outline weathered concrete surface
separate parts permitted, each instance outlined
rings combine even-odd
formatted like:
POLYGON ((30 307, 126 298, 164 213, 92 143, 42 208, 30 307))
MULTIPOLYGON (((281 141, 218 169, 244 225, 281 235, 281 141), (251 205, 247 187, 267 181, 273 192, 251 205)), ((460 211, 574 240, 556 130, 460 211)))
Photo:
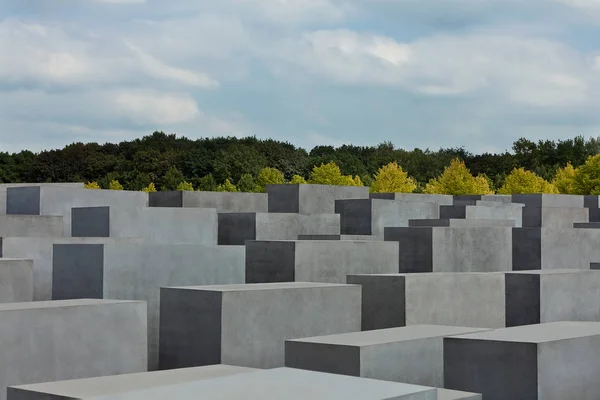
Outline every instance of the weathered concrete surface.
POLYGON ((298 235, 298 240, 324 240, 361 241, 383 241, 383 237, 381 237, 370 235, 298 235))
POLYGON ((596 195, 587 195, 585 196, 584 197, 584 207, 586 207, 592 209, 596 209, 600 208, 600 196, 596 195))
POLYGON ((128 302, 109 300, 81 300, 0 304, 0 399, 6 399, 6 387, 10 386, 68 379, 72 379, 146 371, 147 365, 146 320, 146 305, 142 302, 128 302))
POLYGON ((600 222, 585 222, 583 223, 574 223, 573 226, 574 228, 583 229, 600 229, 600 222))
POLYGON ((490 220, 515 220, 515 227, 521 227, 523 224, 523 206, 519 204, 510 204, 498 203, 490 201, 485 202, 480 202, 475 206, 465 206, 465 218, 469 220, 477 219, 490 220))
POLYGON ((512 194, 512 203, 519 203, 523 204, 527 207, 555 207, 578 208, 584 208, 584 196, 577 195, 551 194, 512 194))
POLYGON ((443 387, 444 383, 443 359, 443 337, 453 335, 482 331, 484 329, 434 325, 415 325, 413 326, 306 338, 285 340, 285 365, 288 367, 347 375, 428 386, 443 387))
POLYGON ((559 269, 588 269, 591 262, 600 261, 600 230, 594 229, 550 228, 513 228, 513 270, 559 269))
POLYGON ((446 388, 481 393, 486 400, 526 399, 560 400, 569 399, 591 400, 600 398, 600 381, 597 376, 600 372, 600 322, 555 322, 553 323, 532 325, 508 328, 444 338, 444 380, 446 388))
POLYGON ((399 247, 399 272, 483 272, 506 271, 511 270, 512 258, 512 227, 484 227, 470 226, 468 227, 425 227, 385 228, 384 239, 391 242, 397 242, 399 247))
POLYGON ((6 202, 7 198, 6 194, 8 188, 28 187, 37 186, 51 186, 56 187, 79 188, 83 188, 85 183, 4 183, 0 185, 0 215, 6 214, 6 202))
POLYGON ((343 186, 318 185, 304 184, 284 184, 282 185, 267 185, 266 189, 268 196, 268 211, 271 213, 289 213, 312 214, 331 214, 335 213, 335 201, 345 199, 369 199, 369 187, 343 186))
POLYGON ((245 212, 268 212, 268 195, 265 193, 249 193, 227 192, 185 191, 174 191, 170 192, 157 192, 149 193, 149 207, 173 207, 196 208, 212 208, 217 210, 217 212, 232 212, 236 213, 245 212))
POLYGON ((123 243, 142 243, 140 239, 86 238, 68 238, 64 237, 58 238, 44 237, 5 237, 0 239, 0 256, 10 258, 24 258, 33 260, 33 301, 43 301, 52 300, 52 274, 53 244, 96 244, 122 242, 123 243))
POLYGON ((218 245, 244 245, 246 240, 296 240, 299 235, 310 235, 314 234, 335 235, 340 235, 340 216, 336 214, 316 214, 310 215, 283 213, 218 213, 218 245))
POLYGON ((72 208, 71 227, 71 235, 77 237, 143 238, 146 242, 162 244, 182 244, 217 245, 217 213, 215 209, 185 208, 167 208, 131 207, 124 208, 116 206, 102 206, 100 207, 76 207, 72 208))
POLYGON ((409 227, 454 227, 477 226, 481 227, 492 226, 515 227, 515 220, 487 219, 417 219, 413 220, 409 220, 409 227))
POLYGON ((284 365, 284 340, 290 338, 360 331, 361 286, 297 282, 284 283, 182 287, 161 288, 160 299, 160 368, 166 369, 215 364, 221 363, 256 368, 272 368, 284 365))
POLYGON ((500 328, 505 326, 506 317, 505 308, 505 282, 503 273, 413 273, 409 274, 348 275, 347 282, 351 284, 360 284, 362 288, 362 330, 370 330, 424 324, 487 328, 500 328))
POLYGON ((399 201, 409 201, 429 203, 434 203, 438 205, 453 205, 453 196, 449 195, 427 194, 405 193, 370 193, 370 198, 373 199, 394 200, 399 201))
POLYGON ((339 200, 335 202, 335 212, 340 214, 340 231, 342 234, 357 235, 366 235, 383 236, 385 227, 407 227, 410 219, 430 219, 439 218, 439 208, 437 204, 433 203, 424 203, 413 201, 405 201, 370 199, 356 199, 354 200, 339 200))
POLYGON ((482 202, 494 202, 506 204, 512 203, 512 196, 510 195, 481 195, 481 200, 476 203, 476 204, 480 204, 482 202))
POLYGON ((307 282, 346 283, 346 274, 373 273, 393 273, 398 271, 399 248, 395 243, 379 241, 325 241, 321 240, 311 241, 299 240, 301 241, 247 241, 246 246, 246 283, 281 282, 307 282))
POLYGON ((63 224, 62 217, 56 216, 41 216, 19 215, 0 215, 0 237, 52 237, 63 236, 63 224))
POLYGON ((438 389, 438 394, 437 400, 482 400, 483 398, 481 394, 467 392, 461 391, 457 391, 446 389, 438 389))
POLYGON ((30 187, 7 188, 7 214, 30 215, 63 216, 63 230, 64 236, 71 236, 71 207, 116 206, 135 209, 148 206, 148 194, 144 192, 84 189, 80 188, 48 186, 34 186, 30 187))
POLYGON ((76 399, 80 400, 89 399, 100 396, 114 395, 126 392, 145 389, 215 378, 256 371, 256 369, 225 365, 211 365, 199 367, 116 375, 25 385, 8 387, 7 400, 53 400, 76 399))
POLYGON ((578 208, 573 207, 569 208, 565 207, 528 207, 523 207, 523 227, 565 228, 572 228, 574 223, 589 221, 589 209, 580 207, 578 208))
POLYGON ((600 208, 596 209, 589 208, 589 221, 592 222, 600 222, 600 208))
POLYGON ((93 298, 103 298, 146 301, 148 305, 148 325, 149 369, 154 370, 158 362, 159 295, 161 286, 182 285, 200 285, 244 283, 244 248, 240 246, 208 246, 123 243, 116 242, 104 244, 54 244, 53 254, 52 299, 93 298))
POLYGON ((8 303, 33 301, 33 260, 23 259, 0 258, 0 303, 8 303))
POLYGON ((187 400, 198 399, 198 393, 209 399, 232 400, 279 399, 292 400, 330 400, 334 399, 367 400, 436 400, 437 390, 433 388, 338 375, 286 368, 276 368, 271 370, 252 372, 219 378, 130 392, 119 395, 98 397, 93 400, 163 400, 168 398, 180 400, 187 400))

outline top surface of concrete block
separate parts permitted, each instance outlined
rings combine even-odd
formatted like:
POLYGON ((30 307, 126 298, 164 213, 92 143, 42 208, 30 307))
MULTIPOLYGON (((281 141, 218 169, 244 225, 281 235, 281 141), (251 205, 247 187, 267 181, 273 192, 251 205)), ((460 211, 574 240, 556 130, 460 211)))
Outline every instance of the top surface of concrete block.
POLYGON ((528 275, 526 274, 537 275, 552 275, 569 274, 592 273, 596 273, 600 271, 596 271, 585 269, 552 269, 548 270, 533 270, 515 271, 505 272, 508 274, 523 274, 528 275))
POLYGON ((261 283, 239 284, 224 285, 192 286, 168 287, 172 289, 201 290, 210 291, 221 291, 225 292, 234 291, 272 290, 300 289, 315 288, 338 287, 356 286, 355 285, 309 282, 278 282, 276 283, 261 283))
POLYGON ((20 390, 62 396, 71 399, 85 399, 98 396, 116 394, 129 391, 195 381, 215 378, 256 371, 256 369, 218 364, 208 366, 185 368, 169 370, 116 375, 35 384, 16 386, 12 388, 20 390))
POLYGON ((77 299, 73 300, 63 300, 45 301, 33 302, 11 303, 6 303, 0 304, 0 312, 5 311, 9 311, 33 309, 53 308, 64 307, 71 307, 95 305, 105 305, 129 303, 141 303, 141 301, 129 300, 116 300, 94 299, 77 299))
POLYGON ((119 396, 98 397, 94 400, 155 400, 169 398, 182 400, 199 398, 200 393, 207 398, 215 400, 254 400, 258 399, 313 400, 330 400, 334 399, 359 400, 437 400, 437 389, 427 387, 331 374, 287 368, 277 368, 263 371, 253 372, 178 385, 164 386, 159 388, 126 393, 119 396))
POLYGON ((380 344, 407 341, 453 335, 460 335, 477 331, 483 331, 487 329, 451 326, 433 325, 413 325, 404 327, 374 330, 341 334, 313 337, 309 338, 295 339, 292 341, 299 342, 305 342, 351 346, 368 346, 380 344))
POLYGON ((438 389, 438 395, 437 400, 482 400, 482 395, 480 394, 466 392, 462 391, 458 391, 446 389, 438 389))
POLYGON ((540 343, 571 339, 580 337, 600 335, 600 322, 582 322, 562 321, 539 324, 519 326, 456 336, 452 338, 510 342, 527 343, 540 343))

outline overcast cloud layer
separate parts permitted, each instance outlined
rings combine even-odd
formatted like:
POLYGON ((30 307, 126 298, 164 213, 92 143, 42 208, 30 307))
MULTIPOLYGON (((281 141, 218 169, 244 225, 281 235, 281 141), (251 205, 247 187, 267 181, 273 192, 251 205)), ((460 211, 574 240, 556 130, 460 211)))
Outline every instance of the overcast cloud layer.
POLYGON ((600 0, 99 0, 0 0, 0 151, 56 149, 74 141, 124 141, 160 130, 193 138, 224 135, 270 137, 305 147, 349 143, 372 146, 387 140, 402 148, 431 148, 464 146, 470 151, 504 151, 519 137, 556 139, 600 135, 600 0))

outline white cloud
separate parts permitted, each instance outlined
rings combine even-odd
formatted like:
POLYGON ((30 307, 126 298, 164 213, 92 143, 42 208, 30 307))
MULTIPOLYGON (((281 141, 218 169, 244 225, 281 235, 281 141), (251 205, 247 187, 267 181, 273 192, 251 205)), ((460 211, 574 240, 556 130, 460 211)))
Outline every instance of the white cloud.
POLYGON ((117 4, 142 4, 147 2, 147 0, 92 0, 92 2, 97 3, 117 4))
POLYGON ((119 114, 139 124, 144 125, 152 124, 159 125, 185 123, 202 116, 194 99, 189 95, 185 95, 170 93, 157 93, 152 91, 142 92, 134 92, 125 91, 118 92, 111 96, 115 105, 117 106, 119 114))

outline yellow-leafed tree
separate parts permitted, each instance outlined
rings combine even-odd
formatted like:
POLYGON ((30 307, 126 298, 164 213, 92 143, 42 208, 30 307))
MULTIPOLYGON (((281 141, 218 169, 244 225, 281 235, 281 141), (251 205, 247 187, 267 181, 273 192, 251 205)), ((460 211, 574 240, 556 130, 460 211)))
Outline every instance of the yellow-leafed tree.
POLYGON ((396 162, 392 162, 382 167, 381 167, 375 175, 374 180, 370 188, 370 192, 381 193, 412 193, 417 187, 415 180, 409 176, 396 162))
POLYGON ((491 194, 494 192, 490 189, 488 181, 485 176, 480 176, 474 177, 466 166, 464 162, 458 159, 454 159, 451 163, 438 178, 429 180, 423 192, 429 194, 469 195, 482 194, 491 194))
POLYGON ((594 156, 590 156, 585 163, 577 168, 574 178, 574 190, 576 194, 585 195, 600 195, 600 154, 594 156))
POLYGON ((299 175, 294 175, 290 181, 289 184, 307 184, 307 182, 305 178, 299 175))
POLYGON ((100 185, 96 182, 95 181, 91 182, 88 182, 84 184, 84 188, 91 189, 101 189, 100 185))
POLYGON ((555 178, 552 182, 561 194, 575 194, 575 184, 574 186, 576 172, 575 168, 569 163, 564 167, 559 169, 556 173, 555 178))
POLYGON ((557 188, 553 184, 548 182, 534 173, 523 168, 515 168, 507 177, 503 186, 498 190, 498 194, 528 194, 543 193, 558 194, 559 192, 557 188))
POLYGON ((118 180, 111 180, 109 184, 109 190, 123 190, 123 187, 118 180))
POLYGON ((310 175, 308 182, 310 184, 334 185, 347 186, 363 186, 362 182, 358 176, 355 177, 342 175, 339 166, 333 162, 314 167, 310 175))
POLYGON ((216 191, 219 192, 237 192, 239 191, 235 185, 228 179, 226 179, 224 183, 217 186, 216 191))
POLYGON ((179 183, 177 187, 176 188, 177 191, 194 191, 194 189, 193 184, 186 181, 182 181, 184 182, 179 183))
POLYGON ((256 179, 256 185, 255 192, 266 192, 266 186, 269 184, 284 184, 285 182, 284 174, 277 169, 268 167, 260 170, 256 179))
POLYGON ((143 189, 142 190, 147 193, 155 192, 157 191, 154 183, 151 182, 148 186, 143 189))

